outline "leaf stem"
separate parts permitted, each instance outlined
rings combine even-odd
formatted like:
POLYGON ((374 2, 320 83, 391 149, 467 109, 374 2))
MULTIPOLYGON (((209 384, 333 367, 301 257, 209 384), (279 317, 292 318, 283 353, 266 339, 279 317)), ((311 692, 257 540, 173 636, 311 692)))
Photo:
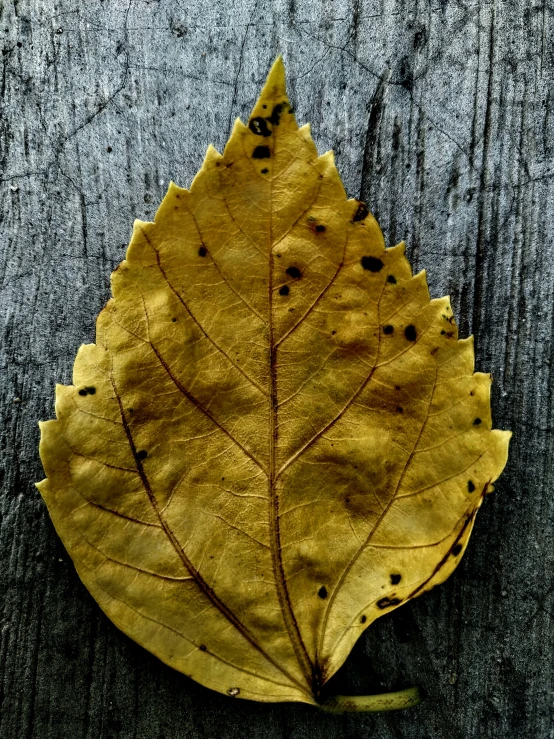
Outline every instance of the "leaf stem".
POLYGON ((378 712, 407 709, 416 706, 425 699, 425 692, 416 686, 401 691, 365 696, 335 696, 318 705, 324 712, 339 714, 350 712, 378 712))

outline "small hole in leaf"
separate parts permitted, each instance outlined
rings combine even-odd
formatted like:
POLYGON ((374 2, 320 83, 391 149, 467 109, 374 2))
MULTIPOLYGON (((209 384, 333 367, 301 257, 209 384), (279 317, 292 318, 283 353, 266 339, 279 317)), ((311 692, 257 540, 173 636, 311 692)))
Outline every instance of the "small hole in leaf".
POLYGON ((327 590, 325 586, 322 586, 318 591, 318 595, 321 599, 325 599, 327 596, 327 590))
POLYGON ((475 486, 472 480, 469 480, 467 484, 468 490, 469 494, 470 493, 474 492, 475 488, 475 486))
POLYGON ((249 125, 250 130, 256 135, 267 137, 271 136, 272 131, 268 125, 267 121, 262 117, 256 117, 250 120, 249 125))
POLYGON ((482 421, 480 421, 482 420, 478 417, 474 419, 473 424, 475 426, 476 426, 480 425, 482 421))
POLYGON ((414 325, 410 324, 406 328, 404 333, 406 338, 410 341, 415 341, 417 336, 416 329, 414 325))
POLYGON ((198 249, 198 256, 203 257, 205 257, 207 253, 206 247, 202 246, 198 249))

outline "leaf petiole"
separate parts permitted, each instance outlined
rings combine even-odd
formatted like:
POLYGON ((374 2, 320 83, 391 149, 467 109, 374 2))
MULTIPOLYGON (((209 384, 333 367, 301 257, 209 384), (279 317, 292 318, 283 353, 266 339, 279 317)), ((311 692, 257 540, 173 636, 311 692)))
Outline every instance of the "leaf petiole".
POLYGON ((407 709, 419 705, 425 698, 425 692, 416 686, 401 691, 365 696, 335 696, 320 704, 319 708, 325 712, 339 714, 353 712, 378 712, 407 709))

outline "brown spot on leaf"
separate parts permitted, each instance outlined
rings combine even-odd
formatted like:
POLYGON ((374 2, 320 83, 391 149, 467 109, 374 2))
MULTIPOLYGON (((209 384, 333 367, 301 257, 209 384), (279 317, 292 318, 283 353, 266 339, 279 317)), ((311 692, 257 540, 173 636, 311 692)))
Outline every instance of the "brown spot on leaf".
POLYGON ((410 341, 415 341, 417 337, 416 327, 412 324, 411 324, 406 327, 406 328, 404 332, 406 339, 410 341))
POLYGON ((398 605, 402 602, 401 599, 384 597, 377 601, 377 606, 381 609, 383 609, 398 605))
POLYGON ((270 158, 271 154, 270 150, 268 146, 257 146, 254 150, 252 154, 252 159, 259 159, 270 158))
POLYGON ((279 125, 280 121, 280 116, 285 106, 285 103, 279 103, 274 106, 271 115, 267 118, 271 123, 275 125, 279 125))
POLYGON ((357 222, 365 220, 369 213, 367 206, 364 202, 358 201, 358 207, 352 219, 353 222, 357 222))
POLYGON ((382 260, 378 258, 370 256, 363 256, 361 260, 362 267, 366 270, 375 273, 379 272, 382 268, 384 266, 382 260))

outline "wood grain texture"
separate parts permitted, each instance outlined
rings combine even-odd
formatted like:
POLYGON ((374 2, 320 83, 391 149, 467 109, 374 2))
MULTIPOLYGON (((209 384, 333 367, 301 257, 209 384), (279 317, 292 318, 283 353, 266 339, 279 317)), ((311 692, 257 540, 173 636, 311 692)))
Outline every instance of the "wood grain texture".
POLYGON ((47 738, 226 739, 234 737, 301 738, 449 739, 554 738, 554 468, 552 369, 553 360, 554 252, 554 6, 553 2, 352 0, 249 0, 125 0, 60 1, 6 0, 0 3, 0 202, 1 338, 0 739, 47 738), (283 52, 299 123, 309 121, 320 152, 333 148, 348 195, 363 198, 381 223, 388 245, 405 238, 414 270, 427 268, 432 297, 450 293, 461 336, 476 333, 477 370, 492 371, 494 426, 514 430, 508 469, 482 507, 464 562, 446 584, 378 621, 360 642, 335 681, 335 692, 373 692, 421 683, 430 696, 422 706, 402 714, 332 717, 305 706, 264 705, 234 700, 209 691, 168 668, 119 632, 105 617, 80 582, 32 483, 41 478, 37 421, 52 417, 54 382, 69 382, 77 346, 93 340, 94 319, 109 296, 109 273, 122 260, 134 218, 151 219, 170 179, 189 186, 210 142, 222 149, 235 116, 247 117, 273 58, 283 52))

